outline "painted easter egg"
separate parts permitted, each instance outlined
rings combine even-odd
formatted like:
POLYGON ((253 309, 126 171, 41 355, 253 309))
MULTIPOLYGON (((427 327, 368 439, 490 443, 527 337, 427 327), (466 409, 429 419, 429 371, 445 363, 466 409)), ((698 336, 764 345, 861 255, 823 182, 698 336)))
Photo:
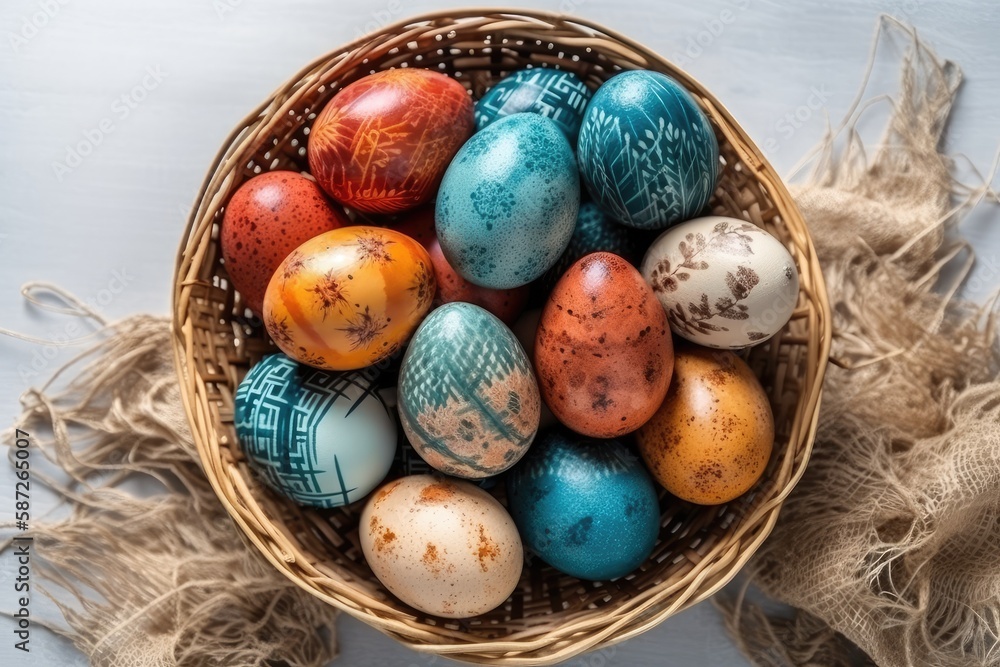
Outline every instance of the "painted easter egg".
POLYGON ((651 554, 659 534, 660 520, 658 497, 654 483, 637 456, 618 440, 588 440, 560 428, 543 434, 529 453, 507 476, 508 506, 526 547, 555 568, 569 575, 588 580, 609 580, 626 575, 641 565, 651 554))
POLYGON ((658 72, 635 70, 616 74, 598 89, 586 111, 579 137, 578 150, 582 178, 591 196, 605 211, 622 224, 642 229, 659 229, 699 214, 706 206, 715 189, 720 157, 718 142, 708 119, 688 91, 671 78, 658 72))
POLYGON ((226 207, 220 232, 221 247, 227 273, 235 288, 255 315, 261 316, 264 296, 270 278, 283 259, 300 244, 321 233, 351 224, 343 212, 333 207, 315 183, 297 172, 277 171, 258 175, 245 182, 231 198, 226 207))
POLYGON ((282 351, 303 363, 330 370, 351 370, 371 365, 389 357, 406 341, 431 307, 435 288, 434 274, 429 256, 420 244, 401 233, 382 228, 355 226, 326 232, 302 244, 283 261, 270 281, 264 300, 264 322, 270 336, 282 351))
POLYGON ((669 327, 662 309, 636 269, 623 259, 610 253, 594 253, 583 258, 570 267, 554 289, 544 308, 536 336, 534 360, 542 397, 559 421, 576 432, 596 438, 613 438, 632 432, 652 417, 666 394, 672 373, 673 349, 669 327))
POLYGON ((496 289, 508 289, 527 284, 542 275, 562 254, 571 237, 579 206, 579 180, 576 161, 569 143, 553 121, 537 114, 523 113, 500 119, 474 135, 458 153, 445 174, 436 203, 437 235, 446 258, 458 273, 472 283, 496 289))
POLYGON ((495 315, 507 325, 513 324, 526 305, 529 295, 528 285, 509 289, 493 289, 472 284, 453 269, 442 251, 436 235, 433 206, 427 206, 416 210, 402 222, 395 224, 393 228, 412 237, 423 245, 430 256, 434 269, 437 286, 436 303, 466 302, 480 306, 495 315))
POLYGON ((478 306, 458 302, 444 305, 431 313, 420 326, 409 345, 400 370, 398 388, 398 410, 404 431, 417 452, 433 467, 448 474, 473 479, 495 475, 509 468, 526 452, 538 429, 540 412, 540 396, 530 362, 513 333, 497 318, 478 306))
POLYGON ((504 78, 486 92, 475 105, 475 118, 477 130, 481 130, 494 121, 521 112, 537 113, 553 120, 571 143, 575 145, 586 107, 593 93, 575 73, 544 68, 533 68, 518 71, 504 78))
POLYGON ((397 442, 396 423, 393 414, 378 393, 378 374, 373 372, 331 373, 300 364, 279 352, 266 357, 250 370, 238 387, 235 396, 234 424, 241 448, 251 469, 269 487, 299 504, 327 508, 345 505, 363 498, 382 481, 392 464, 397 442))
POLYGON ((570 266, 585 255, 601 251, 611 252, 625 259, 637 267, 641 260, 645 234, 618 224, 606 214, 593 202, 585 202, 580 205, 577 221, 568 246, 559 259, 543 276, 540 281, 543 291, 549 291, 570 266))
POLYGON ((463 85, 446 75, 425 69, 404 68, 377 72, 344 87, 320 112, 311 129, 308 142, 308 156, 311 172, 325 191, 341 203, 365 212, 394 213, 414 207, 431 199, 450 160, 474 130, 473 103, 463 85))
MULTIPOLYGON (((405 437, 400 439, 400 445, 397 451, 391 471, 396 476, 403 476, 421 474, 437 474, 436 470, 427 463, 416 451, 405 437)), ((469 481, 485 491, 494 488, 502 476, 494 476, 469 481)))
POLYGON ((428 475, 413 475, 389 482, 372 495, 361 514, 358 531, 363 554, 373 572, 387 589, 405 603, 428 614, 451 618, 465 618, 485 613, 501 605, 516 588, 523 566, 523 547, 514 522, 500 503, 485 491, 467 482, 428 475))
POLYGON ((641 455, 654 477, 673 495, 693 503, 712 505, 731 501, 749 490, 764 472, 773 447, 774 437, 774 421, 767 395, 747 364, 728 350, 711 350, 684 343, 677 347, 675 362, 675 376, 666 399, 658 411, 636 434, 641 455))
POLYGON ((696 343, 710 347, 734 349, 757 344, 770 338, 785 325, 793 313, 799 294, 798 274, 793 258, 781 242, 761 228, 741 220, 719 216, 709 216, 682 223, 665 232, 649 247, 640 270, 665 310, 673 332, 696 343))

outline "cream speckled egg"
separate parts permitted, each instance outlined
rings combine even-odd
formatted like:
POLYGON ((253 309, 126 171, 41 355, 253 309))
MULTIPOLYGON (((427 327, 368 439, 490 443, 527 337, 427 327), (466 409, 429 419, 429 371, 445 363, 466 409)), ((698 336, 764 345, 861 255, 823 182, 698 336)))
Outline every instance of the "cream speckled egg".
POLYGON ((726 349, 737 349, 757 344, 771 338, 788 322, 798 300, 799 280, 794 260, 782 243, 763 229, 742 220, 719 216, 707 216, 682 223, 666 230, 649 248, 642 262, 641 272, 665 310, 672 330, 675 334, 704 346, 726 349))
POLYGON ((386 588, 406 604, 432 615, 453 618, 466 618, 487 612, 502 604, 517 586, 523 566, 523 546, 514 522, 500 503, 485 491, 469 483, 430 475, 412 475, 388 483, 371 496, 361 515, 359 533, 363 553, 371 569, 386 588))

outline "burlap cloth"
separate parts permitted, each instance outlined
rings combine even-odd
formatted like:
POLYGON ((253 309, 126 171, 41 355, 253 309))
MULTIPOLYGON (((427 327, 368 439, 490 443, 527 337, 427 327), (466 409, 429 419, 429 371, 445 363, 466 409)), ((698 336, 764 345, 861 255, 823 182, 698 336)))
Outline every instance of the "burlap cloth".
MULTIPOLYGON (((740 598, 723 600, 731 629, 756 665, 848 665, 867 660, 852 643, 880 665, 1000 665, 1000 389, 996 380, 999 358, 990 312, 950 299, 963 271, 942 287, 942 265, 966 249, 947 232, 973 201, 996 194, 986 188, 968 189, 952 180, 952 162, 937 150, 961 75, 953 65, 941 63, 908 32, 895 26, 880 33, 901 54, 901 81, 882 140, 867 152, 853 127, 868 98, 860 96, 848 122, 812 157, 813 175, 793 191, 814 235, 830 290, 836 335, 814 454, 804 477, 784 507, 778 525, 749 568, 749 582, 800 611, 773 619, 740 598)), ((165 319, 140 315, 102 329, 102 341, 46 386, 27 392, 18 426, 34 434, 39 451, 53 464, 46 483, 64 497, 72 511, 66 519, 34 523, 35 567, 49 593, 59 596, 63 618, 49 621, 99 667, 236 666, 278 664, 319 667, 336 656, 335 611, 293 586, 243 542, 201 473, 180 401, 165 319), (120 483, 135 476, 155 480, 164 492, 140 497, 120 483)))

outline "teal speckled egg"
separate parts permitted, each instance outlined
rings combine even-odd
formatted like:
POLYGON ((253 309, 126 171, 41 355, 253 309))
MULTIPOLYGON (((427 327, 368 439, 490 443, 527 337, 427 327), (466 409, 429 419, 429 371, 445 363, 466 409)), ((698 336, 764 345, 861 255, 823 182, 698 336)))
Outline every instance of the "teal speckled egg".
POLYGON ((397 444, 396 419, 378 393, 378 375, 376 371, 329 372, 305 366, 279 353, 266 357, 252 368, 240 384, 235 395, 234 423, 239 442, 252 471, 268 486, 299 504, 327 508, 349 504, 363 498, 381 482, 391 467, 397 444))
POLYGON ((563 429, 547 431, 532 447, 531 451, 507 476, 507 494, 509 510, 518 528, 525 546, 558 570, 581 579, 604 581, 627 575, 647 560, 655 545, 660 527, 658 496, 652 479, 638 458, 621 441, 587 439, 563 429))
POLYGON ((579 259, 594 252, 611 252, 637 266, 642 258, 643 248, 649 245, 653 238, 646 239, 647 233, 625 227, 618 224, 608 216, 594 202, 586 202, 580 205, 577 221, 569 244, 559 259, 543 276, 541 280, 542 291, 549 292, 566 270, 579 259))
POLYGON ((611 78, 598 89, 586 111, 577 146, 582 178, 594 201, 621 224, 642 229, 660 229, 700 214, 714 192, 719 168, 720 153, 717 140, 707 117, 687 90, 671 78, 658 72, 637 70, 624 72, 611 78))
POLYGON ((402 363, 398 384, 398 410, 404 432, 418 454, 433 467, 448 474, 473 479, 495 475, 514 465, 529 448, 539 426, 541 400, 531 363, 516 337, 499 319, 480 307, 462 302, 444 304, 428 316, 414 334, 402 363))
POLYGON ((498 119, 522 112, 537 113, 553 120, 571 143, 575 145, 586 107, 593 93, 578 76, 571 72, 542 68, 534 68, 518 71, 504 78, 485 93, 475 106, 475 120, 477 129, 481 130, 498 119))
POLYGON ((568 141, 553 121, 537 114, 519 113, 499 120, 474 135, 460 150, 446 172, 440 187, 435 212, 436 228, 441 247, 450 265, 469 282, 494 289, 510 289, 531 282, 543 274, 565 250, 573 231, 579 207, 580 186, 576 160, 568 141))

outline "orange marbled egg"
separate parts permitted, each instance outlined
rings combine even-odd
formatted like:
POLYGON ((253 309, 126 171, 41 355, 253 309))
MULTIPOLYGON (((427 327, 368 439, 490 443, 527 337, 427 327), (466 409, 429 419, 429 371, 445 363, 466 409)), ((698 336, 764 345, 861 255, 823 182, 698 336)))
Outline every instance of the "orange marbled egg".
POLYGON ((406 68, 376 72, 345 87, 321 111, 311 129, 308 144, 310 171, 324 190, 338 201, 362 211, 374 213, 397 213, 430 200, 455 153, 472 134, 474 125, 472 100, 462 85, 446 75, 426 69, 406 68))
POLYGON ((350 370, 366 367, 390 356, 410 337, 431 306, 435 290, 434 272, 428 253, 419 243, 404 234, 383 228, 355 226, 326 232, 302 244, 288 255, 271 278, 264 299, 264 320, 268 333, 282 351, 300 362, 328 370, 350 370))
POLYGON ((536 335, 534 354, 536 371, 543 400, 561 422, 578 433, 597 438, 613 438, 632 432, 641 426, 657 411, 667 392, 673 368, 673 345, 666 316, 651 289, 629 262, 612 253, 598 252, 583 257, 570 267, 556 285, 544 308, 536 335))

